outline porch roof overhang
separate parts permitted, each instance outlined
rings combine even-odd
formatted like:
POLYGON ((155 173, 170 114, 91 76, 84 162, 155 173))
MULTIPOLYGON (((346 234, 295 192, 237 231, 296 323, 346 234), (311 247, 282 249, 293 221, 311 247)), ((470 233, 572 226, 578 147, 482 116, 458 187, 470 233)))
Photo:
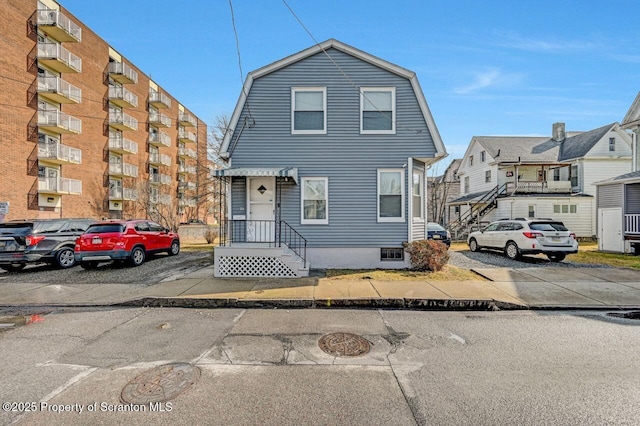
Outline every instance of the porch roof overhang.
POLYGON ((219 169, 214 171, 214 175, 217 177, 262 177, 287 177, 293 179, 294 182, 298 183, 298 168, 294 167, 275 167, 271 168, 265 167, 260 167, 256 168, 235 168, 219 169))

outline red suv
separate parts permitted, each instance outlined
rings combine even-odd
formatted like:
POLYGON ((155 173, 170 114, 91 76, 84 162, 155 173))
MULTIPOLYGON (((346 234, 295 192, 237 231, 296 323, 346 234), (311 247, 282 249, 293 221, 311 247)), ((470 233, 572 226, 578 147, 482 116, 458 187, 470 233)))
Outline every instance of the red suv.
POLYGON ((115 261, 125 261, 134 266, 139 266, 144 262, 148 253, 166 252, 170 255, 177 255, 180 250, 180 243, 178 234, 172 232, 157 223, 146 220, 128 220, 126 221, 114 221, 93 223, 76 241, 75 248, 75 260, 83 269, 95 269, 100 262, 115 261))

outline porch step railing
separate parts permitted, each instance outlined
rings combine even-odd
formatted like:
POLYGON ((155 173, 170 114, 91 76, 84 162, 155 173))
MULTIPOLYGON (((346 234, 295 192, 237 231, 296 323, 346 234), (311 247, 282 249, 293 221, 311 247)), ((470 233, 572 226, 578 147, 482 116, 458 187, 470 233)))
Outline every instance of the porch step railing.
POLYGON ((265 220, 223 220, 220 224, 220 246, 225 246, 234 243, 246 243, 263 245, 269 247, 280 247, 285 246, 294 253, 302 260, 304 269, 306 265, 307 240, 285 221, 265 220))
POLYGON ((458 239, 468 235, 474 225, 480 228, 481 219, 497 207, 497 199, 509 194, 507 183, 496 186, 484 195, 472 205, 470 207, 461 217, 449 224, 449 229, 456 239, 458 239))

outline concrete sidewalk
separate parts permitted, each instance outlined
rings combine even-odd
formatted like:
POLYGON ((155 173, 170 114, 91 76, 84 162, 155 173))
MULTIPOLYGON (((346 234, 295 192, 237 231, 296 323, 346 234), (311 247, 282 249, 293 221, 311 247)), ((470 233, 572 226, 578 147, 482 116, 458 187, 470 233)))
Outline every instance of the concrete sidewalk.
POLYGON ((60 285, 0 283, 0 306, 9 307, 66 306, 161 306, 210 308, 219 307, 249 308, 256 307, 300 308, 307 307, 360 307, 365 308, 490 310, 505 309, 640 309, 640 272, 615 268, 568 268, 556 267, 515 269, 497 268, 474 270, 489 280, 457 281, 383 281, 367 279, 355 280, 324 278, 276 279, 214 279, 212 265, 180 278, 148 286, 137 284, 78 284, 60 285))

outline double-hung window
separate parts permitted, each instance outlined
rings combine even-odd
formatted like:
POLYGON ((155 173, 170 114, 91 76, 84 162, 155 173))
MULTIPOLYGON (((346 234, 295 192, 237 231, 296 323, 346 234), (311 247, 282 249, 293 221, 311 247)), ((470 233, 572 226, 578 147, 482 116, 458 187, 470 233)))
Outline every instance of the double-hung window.
POLYGON ((395 88, 391 87, 363 87, 360 89, 361 103, 361 128, 360 130, 362 134, 395 134, 396 128, 395 88))
POLYGON ((405 209, 404 169, 378 169, 378 183, 377 187, 378 197, 378 222, 405 222, 405 209))
POLYGON ((326 113, 326 87, 294 87, 291 92, 292 122, 292 134, 326 134, 327 130, 326 113))
POLYGON ((301 220, 301 224, 328 224, 328 177, 305 177, 301 179, 302 192, 301 197, 302 197, 301 204, 302 205, 301 220))
POLYGON ((417 173, 413 172, 412 195, 412 215, 414 219, 423 219, 423 209, 424 205, 423 200, 423 192, 422 188, 423 184, 423 177, 421 173, 417 173))

